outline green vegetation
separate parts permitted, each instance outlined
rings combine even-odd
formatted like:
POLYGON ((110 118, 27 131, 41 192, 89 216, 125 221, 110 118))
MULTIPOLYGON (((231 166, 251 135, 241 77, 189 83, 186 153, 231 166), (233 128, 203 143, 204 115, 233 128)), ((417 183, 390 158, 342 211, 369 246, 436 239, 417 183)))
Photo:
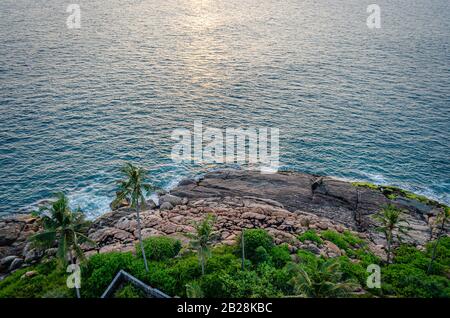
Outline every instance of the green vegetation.
POLYGON ((323 244, 323 242, 314 229, 310 229, 298 236, 298 239, 302 242, 309 241, 317 243, 319 246, 323 244))
POLYGON ((43 297, 58 298, 75 297, 75 291, 67 288, 66 283, 67 274, 63 268, 59 266, 57 260, 55 259, 51 261, 16 271, 0 282, 0 298, 29 298, 27 297, 39 298, 43 297), (27 272, 35 272, 35 275, 29 277, 25 276, 27 272))
POLYGON ((365 243, 364 242, 363 240, 355 236, 351 233, 349 231, 345 231, 341 234, 335 231, 331 230, 327 230, 323 232, 322 231, 321 236, 322 238, 329 241, 333 243, 341 249, 345 250, 347 252, 351 252, 351 248, 353 248, 361 246, 365 243))
POLYGON ((293 274, 290 282, 294 289, 294 294, 303 297, 319 298, 338 297, 344 297, 349 296, 350 292, 354 290, 357 285, 350 279, 345 279, 341 270, 339 260, 333 259, 329 259, 316 262, 314 262, 308 266, 296 265, 291 264, 290 269, 293 274))
MULTIPOLYGON (((175 257, 180 251, 182 246, 180 241, 169 237, 158 236, 156 237, 151 237, 143 240, 144 249, 147 259, 159 261, 166 260, 175 257)), ((142 258, 142 253, 139 244, 136 248, 136 254, 142 258)))
MULTIPOLYGON (((193 252, 178 254, 179 249, 177 241, 172 239, 153 238, 144 241, 149 258, 149 271, 147 272, 142 258, 131 253, 115 252, 94 255, 87 260, 82 267, 82 278, 81 293, 83 297, 99 297, 105 290, 119 270, 123 269, 144 282, 172 296, 189 297, 279 297, 287 296, 316 297, 362 297, 354 292, 356 287, 361 286, 367 290, 363 297, 450 297, 450 284, 447 277, 450 273, 450 237, 442 237, 436 251, 431 275, 426 274, 435 244, 431 241, 423 252, 405 244, 394 250, 392 264, 382 264, 378 258, 364 249, 360 239, 344 233, 338 235, 340 240, 336 240, 336 234, 320 234, 339 242, 345 242, 349 251, 355 245, 353 254, 332 258, 326 258, 304 250, 298 250, 296 263, 292 262, 287 245, 275 245, 270 235, 264 229, 248 230, 248 250, 252 252, 252 258, 246 260, 246 269, 242 271, 239 242, 234 246, 221 246, 210 249, 210 255, 204 267, 204 276, 198 262, 198 255, 193 252), (381 265, 382 290, 365 288, 368 275, 367 265, 375 263, 381 265)), ((67 289, 65 281, 68 274, 58 266, 56 260, 16 271, 0 282, 0 297, 75 297, 74 291, 67 289), (24 275, 28 271, 36 271, 35 275, 29 278, 24 275)), ((125 286, 114 296, 132 298, 140 294, 131 287, 125 286)))
MULTIPOLYGON (((267 252, 271 251, 274 245, 273 239, 265 230, 261 229, 249 229, 244 231, 244 244, 245 254, 246 258, 253 261, 257 260, 259 252, 260 254, 262 250, 260 248, 258 253, 257 251, 258 248, 261 247, 267 252)), ((238 243, 241 247, 241 238, 240 237, 238 243)))
POLYGON ((378 185, 366 182, 353 182, 352 185, 358 187, 363 187, 379 191, 388 198, 392 200, 396 199, 397 197, 401 197, 411 199, 423 203, 427 205, 443 207, 445 206, 436 201, 430 199, 424 196, 416 194, 406 190, 393 186, 378 185))
POLYGON ((113 297, 116 298, 144 298, 145 296, 142 292, 131 284, 129 283, 127 283, 121 288, 117 291, 115 293, 113 297))
MULTIPOLYGON (((449 207, 445 207, 438 215, 436 218, 436 223, 438 232, 437 235, 437 239, 433 246, 431 254, 431 260, 428 267, 427 272, 428 274, 432 272, 437 250, 439 246, 439 244, 441 240, 445 235, 445 230, 450 217, 450 209, 449 207)), ((431 235, 433 231, 433 229, 432 228, 431 231, 431 235)))

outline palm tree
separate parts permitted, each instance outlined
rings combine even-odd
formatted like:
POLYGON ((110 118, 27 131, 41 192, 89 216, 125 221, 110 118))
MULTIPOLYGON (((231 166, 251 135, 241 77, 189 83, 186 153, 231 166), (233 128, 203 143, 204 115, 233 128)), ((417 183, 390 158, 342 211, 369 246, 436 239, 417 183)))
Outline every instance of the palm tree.
POLYGON ((394 234, 397 233, 397 238, 400 242, 403 235, 407 235, 407 230, 410 228, 405 224, 409 224, 403 217, 402 211, 392 205, 388 205, 383 209, 372 217, 376 220, 382 224, 376 229, 383 234, 386 240, 387 246, 386 250, 387 252, 387 263, 389 264, 391 259, 391 255, 392 245, 394 241, 394 234))
MULTIPOLYGON (((85 259, 83 251, 80 247, 80 244, 85 242, 95 244, 95 242, 88 238, 85 234, 89 226, 89 222, 85 221, 84 214, 79 210, 72 212, 69 206, 69 199, 62 193, 56 195, 57 199, 50 206, 42 208, 37 212, 40 217, 40 222, 44 230, 30 237, 30 240, 36 245, 43 247, 52 247, 57 242, 58 249, 56 254, 61 265, 65 265, 69 262, 75 266, 74 255, 81 260, 85 259)), ((78 288, 76 288, 77 297, 80 298, 80 293, 78 288)))
POLYGON ((213 241, 217 238, 217 234, 213 231, 213 227, 215 222, 215 217, 209 213, 202 221, 194 224, 194 228, 196 229, 196 233, 192 234, 186 234, 191 239, 190 243, 192 248, 196 249, 198 253, 202 272, 203 276, 205 272, 205 265, 207 257, 209 257, 210 253, 210 246, 213 241))
POLYGON ((244 233, 245 235, 244 231, 246 230, 242 229, 241 238, 241 243, 242 265, 242 270, 245 270, 245 248, 244 233))
POLYGON ((350 280, 342 280, 343 273, 340 270, 340 263, 335 259, 329 259, 322 262, 317 262, 313 263, 307 272, 302 265, 292 263, 289 265, 289 269, 294 275, 289 283, 293 286, 295 295, 301 297, 316 298, 345 297, 349 295, 351 291, 357 287, 357 284, 350 280))
POLYGON ((131 203, 130 207, 135 209, 137 215, 138 237, 146 271, 148 272, 148 266, 143 243, 142 238, 141 231, 140 208, 145 207, 145 198, 143 192, 144 189, 148 193, 156 188, 145 182, 146 172, 143 168, 137 167, 130 163, 126 163, 121 169, 121 171, 124 175, 125 179, 117 181, 119 189, 116 194, 116 198, 112 203, 112 207, 117 207, 123 200, 127 200, 131 203))
POLYGON ((442 237, 443 237, 446 231, 445 229, 450 215, 450 208, 448 207, 444 207, 442 211, 437 215, 436 220, 436 224, 439 224, 439 228, 436 241, 435 241, 432 252, 432 257, 429 265, 427 271, 428 275, 431 271, 433 262, 435 261, 436 255, 437 247, 441 238, 442 237))

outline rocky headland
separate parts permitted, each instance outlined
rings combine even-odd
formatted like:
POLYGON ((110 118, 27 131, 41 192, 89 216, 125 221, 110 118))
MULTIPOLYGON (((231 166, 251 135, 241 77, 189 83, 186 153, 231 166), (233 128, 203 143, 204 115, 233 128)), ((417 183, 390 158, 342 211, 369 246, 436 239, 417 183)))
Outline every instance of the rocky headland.
MULTIPOLYGON (((159 202, 148 201, 147 209, 141 212, 143 237, 166 235, 178 238, 183 242, 188 242, 185 234, 194 232, 193 222, 201 220, 208 213, 217 216, 216 229, 220 235, 217 244, 233 244, 244 228, 265 228, 275 239, 276 243, 287 243, 294 257, 297 249, 306 249, 316 254, 330 257, 342 255, 346 252, 328 240, 321 244, 310 241, 302 242, 295 237, 310 229, 315 229, 320 236, 321 231, 332 230, 342 233, 347 230, 366 240, 371 251, 380 256, 384 256, 384 242, 380 233, 375 230, 376 224, 371 216, 388 204, 395 205, 403 210, 410 227, 408 242, 420 248, 431 239, 430 225, 443 206, 431 200, 420 200, 406 196, 388 196, 376 186, 364 186, 332 178, 295 172, 280 172, 276 174, 264 174, 254 171, 224 169, 207 173, 200 178, 184 180, 169 193, 160 193, 159 202)), ((44 256, 53 256, 57 248, 41 251, 33 247, 27 240, 29 236, 39 231, 39 223, 34 216, 21 214, 0 219, 0 272, 6 273, 37 262, 44 256)), ((98 244, 94 247, 88 245, 82 246, 87 255, 112 251, 134 251, 137 240, 137 229, 136 214, 125 205, 121 208, 105 214, 93 221, 88 236, 98 244)))

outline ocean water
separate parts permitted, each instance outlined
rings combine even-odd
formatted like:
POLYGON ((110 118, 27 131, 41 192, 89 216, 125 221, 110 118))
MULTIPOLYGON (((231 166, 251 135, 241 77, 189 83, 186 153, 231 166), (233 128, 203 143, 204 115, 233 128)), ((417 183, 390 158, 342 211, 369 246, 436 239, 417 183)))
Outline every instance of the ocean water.
POLYGON ((105 212, 114 194, 114 182, 119 176, 119 166, 127 160, 148 168, 152 180, 161 187, 170 187, 183 177, 203 171, 208 167, 173 162, 169 156, 174 142, 170 137, 174 128, 192 128, 194 120, 202 120, 203 124, 217 128, 260 126, 280 128, 280 157, 284 168, 350 179, 397 185, 450 204, 450 25, 448 0, 416 0, 376 1, 381 8, 381 29, 369 29, 366 24, 368 6, 373 0, 306 0, 216 0, 76 0, 81 9, 81 29, 67 29, 67 3, 59 0, 1 0, 0 5, 0 214, 17 213, 60 190, 68 192, 74 206, 80 206, 91 218, 105 212))

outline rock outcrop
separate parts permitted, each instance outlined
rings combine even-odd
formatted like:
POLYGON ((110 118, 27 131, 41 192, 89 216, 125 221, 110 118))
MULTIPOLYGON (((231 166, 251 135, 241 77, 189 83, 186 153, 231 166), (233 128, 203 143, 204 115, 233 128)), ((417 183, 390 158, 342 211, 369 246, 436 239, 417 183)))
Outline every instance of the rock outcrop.
MULTIPOLYGON (((147 210, 140 212, 143 238, 159 235, 166 235, 178 238, 186 244, 188 240, 185 234, 194 232, 193 224, 209 213, 215 215, 217 219, 215 226, 220 238, 216 244, 234 244, 241 233, 242 229, 264 228, 274 237, 276 243, 286 243, 293 254, 298 248, 306 249, 316 254, 332 257, 346 253, 329 240, 319 245, 308 241, 302 242, 296 238, 310 228, 319 232, 333 230, 341 233, 347 229, 368 242, 368 248, 380 256, 384 256, 383 241, 379 233, 374 230, 375 225, 371 215, 389 203, 397 205, 404 210, 411 227, 409 242, 421 246, 425 244, 429 238, 429 223, 439 211, 439 207, 421 204, 402 198, 391 200, 378 191, 368 188, 356 187, 349 182, 301 173, 285 172, 270 175, 257 172, 237 170, 222 170, 208 173, 199 180, 185 180, 169 193, 160 193, 159 206, 152 201, 147 210)), ((34 263, 42 257, 52 257, 56 252, 55 248, 41 251, 27 243, 28 237, 39 230, 39 223, 36 218, 26 215, 7 217, 0 220, 0 272, 7 272, 34 263)), ((88 255, 112 251, 133 251, 137 242, 137 228, 136 213, 125 206, 103 215, 94 221, 87 235, 98 244, 94 247, 86 244, 82 246, 88 255)))
POLYGON ((369 232, 375 239, 377 236, 374 230, 376 224, 371 216, 388 204, 396 205, 404 211, 411 228, 409 241, 414 244, 422 246, 429 237, 429 221, 439 213, 440 207, 427 205, 415 200, 399 197, 391 200, 378 191, 364 187, 358 187, 349 182, 332 178, 295 172, 280 172, 276 174, 262 174, 256 171, 248 171, 227 169, 207 173, 199 181, 180 184, 170 192, 174 195, 195 199, 219 197, 242 197, 259 198, 263 200, 272 200, 292 212, 301 211, 306 212, 335 221, 359 232, 369 232))

